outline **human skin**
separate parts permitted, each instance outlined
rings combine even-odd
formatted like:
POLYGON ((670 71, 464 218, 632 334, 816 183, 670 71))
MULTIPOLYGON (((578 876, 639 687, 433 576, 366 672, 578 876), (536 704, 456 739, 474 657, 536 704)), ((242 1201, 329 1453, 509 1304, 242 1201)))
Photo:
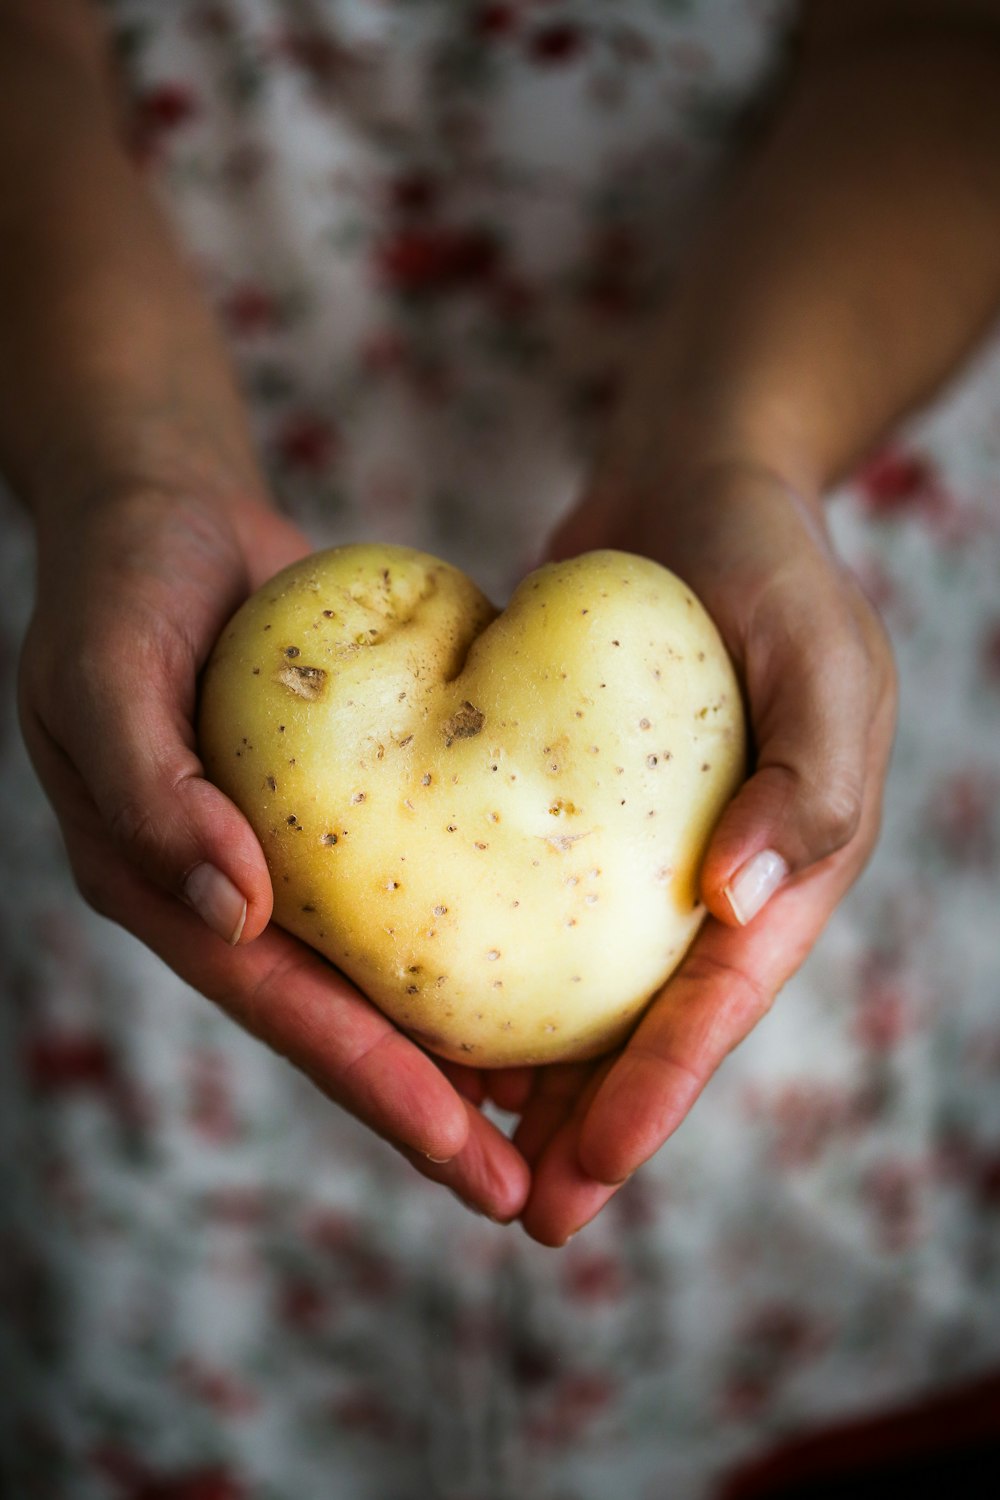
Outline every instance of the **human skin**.
POLYGON ((83 894, 400 1151, 478 1211, 521 1222, 540 1243, 558 1245, 589 1220, 683 1120, 712 1072, 766 1011, 866 862, 876 839, 896 709, 892 656, 876 614, 829 545, 821 497, 898 418, 932 393, 974 345, 1000 304, 1000 3, 996 0, 811 0, 796 71, 764 141, 755 145, 644 338, 579 504, 552 543, 558 556, 607 545, 649 554, 686 578, 713 613, 742 676, 756 746, 755 770, 720 822, 702 870, 702 892, 712 919, 622 1052, 596 1064, 485 1075, 429 1059, 314 953, 268 923, 272 895, 262 852, 241 814, 201 776, 191 724, 197 674, 221 626, 244 596, 309 545, 270 505, 223 345, 179 254, 120 143, 102 31, 86 0, 12 0, 0 14, 0 394, 0 465, 37 519, 38 598, 22 664, 21 723, 83 894), (756 914, 738 876, 764 850, 780 883, 756 914), (487 1095, 521 1116, 512 1144, 480 1112, 487 1095))

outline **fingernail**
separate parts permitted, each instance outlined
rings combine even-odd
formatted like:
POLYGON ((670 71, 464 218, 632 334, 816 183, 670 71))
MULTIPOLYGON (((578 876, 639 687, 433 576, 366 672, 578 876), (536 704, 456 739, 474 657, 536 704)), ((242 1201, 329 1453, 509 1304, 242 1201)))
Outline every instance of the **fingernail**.
POLYGON ((766 849, 759 852, 744 864, 724 890, 734 915, 741 925, 746 925, 762 908, 788 876, 789 868, 782 856, 772 849, 766 849))
POLYGON ((190 872, 184 886, 185 899, 211 929, 233 946, 238 943, 243 931, 247 912, 247 902, 239 890, 220 870, 208 863, 201 863, 190 872))
POLYGON ((426 1153, 426 1160, 434 1164, 446 1164, 454 1158, 450 1156, 441 1158, 426 1153))

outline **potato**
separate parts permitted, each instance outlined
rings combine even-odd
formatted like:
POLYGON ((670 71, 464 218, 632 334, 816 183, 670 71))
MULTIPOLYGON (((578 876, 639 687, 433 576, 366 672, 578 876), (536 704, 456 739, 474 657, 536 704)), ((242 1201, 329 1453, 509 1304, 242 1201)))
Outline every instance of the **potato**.
POLYGON ((321 552, 285 570, 243 605, 223 633, 204 675, 198 734, 207 774, 242 808, 262 843, 274 884, 276 921, 322 953, 414 1039, 446 1058, 485 1068, 589 1058, 622 1041, 647 1003, 681 959, 705 915, 696 890, 699 866, 714 825, 743 775, 745 740, 740 691, 716 628, 689 589, 666 569, 638 557, 606 550, 542 568, 525 579, 500 615, 462 572, 426 554, 391 545, 357 545, 321 552))

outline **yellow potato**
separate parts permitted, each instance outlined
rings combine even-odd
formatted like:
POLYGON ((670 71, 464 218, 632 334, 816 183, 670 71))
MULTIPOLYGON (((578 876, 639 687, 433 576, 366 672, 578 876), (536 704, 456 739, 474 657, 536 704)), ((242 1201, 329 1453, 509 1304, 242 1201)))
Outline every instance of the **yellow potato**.
POLYGON ((697 873, 712 829, 744 773, 745 736, 739 687, 716 629, 690 590, 664 567, 628 554, 605 550, 544 567, 524 580, 501 615, 460 571, 419 551, 374 543, 321 552, 283 571, 242 607, 222 634, 204 676, 199 733, 207 773, 242 809, 260 838, 273 879, 276 921, 327 956, 405 1031, 443 1057, 486 1067, 587 1058, 618 1044, 681 958, 705 915, 697 895, 697 873))

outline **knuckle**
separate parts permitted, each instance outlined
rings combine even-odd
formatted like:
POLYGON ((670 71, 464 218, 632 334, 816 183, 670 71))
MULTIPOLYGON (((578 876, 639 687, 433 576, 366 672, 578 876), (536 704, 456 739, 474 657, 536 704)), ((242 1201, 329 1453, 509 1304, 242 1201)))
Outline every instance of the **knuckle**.
POLYGON ((775 995, 761 980, 741 966, 705 952, 694 951, 685 964, 685 976, 696 984, 713 986, 726 997, 726 1009, 730 1014, 744 1018, 749 1026, 769 1011, 775 995))
POLYGON ((108 823, 109 831, 117 844, 126 848, 147 847, 152 837, 152 819, 148 809, 132 801, 122 801, 108 813, 108 823))
POLYGON ((811 820, 819 856, 832 853, 849 844, 858 831, 861 822, 862 804, 861 789, 853 778, 842 776, 829 779, 812 797, 811 820))

